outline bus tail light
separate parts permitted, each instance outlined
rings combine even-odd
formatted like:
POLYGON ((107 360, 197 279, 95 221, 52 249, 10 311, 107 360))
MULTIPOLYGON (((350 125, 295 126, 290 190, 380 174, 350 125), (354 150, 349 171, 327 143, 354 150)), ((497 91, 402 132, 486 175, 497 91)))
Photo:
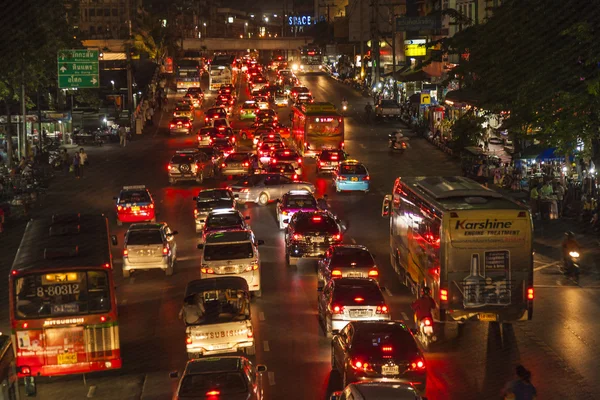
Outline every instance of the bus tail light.
POLYGON ((27 375, 31 375, 31 368, 28 366, 20 366, 19 368, 18 366, 18 371, 20 374, 27 375))
POLYGON ((206 393, 206 396, 218 396, 220 395, 220 391, 218 390, 211 390, 206 393))
POLYGON ((534 288, 528 288, 527 293, 527 300, 534 300, 534 288))
POLYGON ((28 323, 26 322, 22 324, 22 328, 25 329, 29 328, 28 327, 28 323))
POLYGON ((384 305, 377 306, 376 310, 376 314, 387 314, 389 313, 389 309, 387 305, 384 304, 384 305))
POLYGON ((123 257, 128 257, 128 251, 129 250, 125 249, 123 251, 123 257))
POLYGON ((100 319, 100 321, 104 323, 105 322, 107 321, 107 317, 105 316, 101 316, 100 319))
POLYGON ((332 277, 342 277, 342 272, 340 270, 336 269, 333 269, 331 273, 332 277))
POLYGON ((448 300, 448 290, 446 289, 440 289, 440 300, 444 302, 447 302, 448 300))
POLYGON ((186 336, 186 344, 192 344, 192 338, 188 336, 187 338, 186 336))
POLYGON ((368 272, 368 276, 371 277, 378 277, 379 274, 377 269, 372 269, 368 272))

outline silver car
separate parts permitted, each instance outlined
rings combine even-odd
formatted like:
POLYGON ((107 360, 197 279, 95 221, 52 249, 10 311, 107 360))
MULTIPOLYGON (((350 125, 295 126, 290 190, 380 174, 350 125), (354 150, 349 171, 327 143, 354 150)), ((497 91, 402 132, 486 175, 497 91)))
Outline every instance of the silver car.
POLYGON ((241 175, 252 174, 254 170, 254 161, 253 157, 256 157, 250 153, 236 152, 228 155, 223 161, 221 165, 221 176, 232 176, 241 175))
POLYGON ((179 181, 194 180, 199 184, 203 183, 204 179, 214 177, 215 173, 214 165, 212 161, 205 153, 199 152, 195 149, 185 150, 177 151, 170 161, 168 168, 169 169, 168 174, 169 183, 173 184, 179 181))
POLYGON ((300 181, 295 181, 279 174, 258 174, 246 176, 230 187, 239 203, 243 204, 247 202, 255 202, 261 205, 267 205, 270 201, 275 201, 291 190, 306 190, 313 194, 315 191, 314 185, 308 182, 300 181))
POLYGON ((125 240, 123 252, 123 277, 128 278, 132 271, 141 270, 162 269, 168 277, 173 274, 173 268, 176 261, 177 246, 174 237, 178 232, 173 230, 163 221, 162 223, 140 223, 132 224, 125 235, 125 240))
POLYGON ((236 202, 230 189, 207 189, 199 191, 198 196, 193 198, 196 204, 194 211, 195 227, 196 234, 202 232, 208 215, 215 209, 234 209, 236 202))

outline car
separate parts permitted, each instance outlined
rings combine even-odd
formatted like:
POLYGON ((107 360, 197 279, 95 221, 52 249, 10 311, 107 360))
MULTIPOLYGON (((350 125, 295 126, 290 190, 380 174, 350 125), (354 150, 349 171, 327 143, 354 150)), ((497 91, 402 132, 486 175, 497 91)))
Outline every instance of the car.
POLYGON ((200 99, 202 99, 204 98, 204 94, 203 90, 199 87, 191 87, 187 89, 186 96, 187 98, 189 94, 190 95, 189 97, 200 99))
POLYGON ((319 260, 317 272, 318 276, 318 287, 323 287, 329 280, 348 277, 353 278, 362 278, 378 280, 379 276, 379 271, 374 259, 374 257, 366 247, 362 245, 339 244, 330 247, 325 254, 323 258, 319 260))
POLYGON ((266 118, 270 118, 275 121, 279 119, 278 118, 276 111, 272 109, 266 108, 261 108, 256 114, 256 121, 258 121, 262 120, 266 118))
POLYGON ((315 188, 312 183, 301 181, 294 181, 279 174, 272 174, 262 173, 242 177, 240 180, 231 186, 234 195, 240 204, 254 202, 264 206, 270 202, 278 199, 291 190, 306 190, 314 194, 315 188))
POLYGON ((229 115, 231 114, 233 110, 233 106, 230 104, 228 100, 225 100, 217 99, 214 104, 215 107, 220 107, 224 109, 227 113, 229 115))
POLYGON ((252 93, 252 99, 254 100, 257 98, 264 98, 270 103, 274 100, 273 95, 273 93, 274 87, 268 86, 266 86, 261 89, 252 93))
POLYGON ((168 277, 172 275, 177 256, 177 246, 174 236, 179 233, 173 230, 164 222, 160 223, 138 223, 132 224, 126 232, 123 251, 123 278, 130 278, 131 272, 141 270, 162 269, 168 277))
POLYGON ((274 101, 273 99, 274 104, 278 107, 285 107, 289 105, 289 99, 287 95, 284 90, 280 90, 282 91, 277 91, 274 96, 274 101))
POLYGON ((213 141, 213 148, 217 149, 223 153, 224 157, 228 156, 236 151, 236 147, 235 142, 233 142, 227 137, 216 137, 213 141))
POLYGON ((171 120, 169 127, 169 134, 184 133, 188 135, 191 134, 192 128, 192 121, 187 117, 176 117, 171 120))
MULTIPOLYGON (((263 365, 254 366, 247 358, 240 356, 222 356, 216 357, 193 359, 188 361, 177 387, 173 400, 178 400, 198 398, 207 399, 233 399, 238 398, 248 400, 263 400, 263 391, 262 374, 268 369, 263 365)), ((177 372, 173 372, 169 375, 174 379, 178 376, 177 372)))
POLYGON ((268 100, 266 97, 262 96, 258 96, 253 99, 256 103, 258 107, 259 110, 266 110, 268 109, 270 105, 268 100))
POLYGON ((391 320, 390 312, 380 288, 376 280, 359 278, 340 278, 328 281, 323 288, 319 288, 319 294, 317 302, 319 318, 322 323, 327 337, 331 337, 345 327, 349 321, 368 321, 391 320))
POLYGON ((310 94, 310 90, 307 87, 303 86, 293 86, 290 92, 290 99, 291 97, 292 101, 295 101, 296 97, 301 93, 310 94))
POLYGON ((235 98, 229 93, 230 94, 223 93, 225 94, 218 94, 216 100, 219 101, 225 102, 226 104, 233 105, 235 102, 235 98))
MULTIPOLYGON (((379 321, 368 322, 364 321, 351 321, 333 338, 331 347, 332 351, 332 370, 336 370, 341 374, 344 387, 353 382, 374 381, 396 382, 411 385, 419 395, 425 395, 427 373, 426 372, 426 362, 410 330, 403 322, 379 321)), ((349 308, 343 312, 349 312, 349 308)))
POLYGON ((316 167, 316 171, 317 175, 323 172, 330 172, 335 171, 340 163, 348 159, 348 155, 342 150, 322 150, 317 158, 316 167))
POLYGON ((300 178, 298 174, 297 174, 294 167, 290 164, 275 164, 269 163, 264 169, 265 172, 270 173, 278 173, 297 182, 300 178))
POLYGON ((258 107, 255 101, 246 101, 245 103, 241 105, 239 113, 240 120, 245 120, 247 119, 254 120, 256 116, 257 110, 258 112, 258 107))
POLYGON ((256 75, 258 76, 253 76, 249 81, 250 92, 251 94, 256 92, 264 87, 269 85, 268 81, 265 77, 256 75))
POLYGON ((208 127, 205 126, 200 129, 197 134, 198 147, 205 147, 212 146, 212 142, 219 132, 216 128, 208 126, 208 127))
POLYGON ((216 209, 210 212, 206 217, 205 224, 202 233, 202 237, 204 240, 207 235, 217 231, 240 230, 250 229, 249 225, 245 222, 251 217, 242 215, 239 210, 228 208, 230 209, 216 209))
POLYGON ((329 400, 416 400, 428 400, 419 395, 413 387, 409 384, 404 384, 397 382, 387 382, 366 381, 348 384, 343 391, 337 391, 332 393, 329 400))
POLYGON ((185 117, 189 118, 193 123, 194 119, 194 111, 193 107, 189 104, 186 104, 180 102, 176 104, 175 109, 173 113, 173 117, 176 118, 181 117, 185 117))
POLYGON ((191 150, 181 150, 176 152, 171 159, 168 166, 168 174, 169 184, 173 184, 180 181, 193 180, 200 184, 202 184, 205 178, 209 178, 214 177, 215 173, 214 165, 211 159, 205 154, 196 150, 198 149, 193 149, 191 150))
POLYGON ((334 215, 327 211, 313 211, 309 212, 295 212, 292 217, 283 220, 288 224, 285 234, 285 259, 288 266, 296 265, 300 258, 318 259, 322 257, 329 247, 332 245, 341 243, 343 239, 343 230, 340 222, 334 215))
POLYGON ((245 152, 235 152, 228 155, 223 161, 221 165, 221 174, 224 176, 249 175, 254 173, 255 155, 245 152))
POLYGON ((127 223, 137 222, 156 221, 155 210, 155 203, 148 189, 143 185, 131 185, 129 186, 124 186, 120 192, 119 196, 113 198, 116 202, 115 204, 117 225, 121 226, 124 222, 127 223))
POLYGON ((333 182, 337 192, 346 191, 362 191, 366 193, 370 190, 370 176, 365 166, 361 163, 355 160, 347 160, 340 163, 334 172, 333 182))
POLYGON ((212 125, 213 127, 219 129, 217 130, 223 131, 228 128, 231 129, 231 126, 228 119, 226 118, 214 118, 212 121, 212 125))
POLYGON ((300 175, 302 172, 302 166, 303 160, 301 156, 297 151, 289 149, 279 149, 274 151, 273 152, 270 159, 270 163, 279 165, 282 164, 288 164, 292 165, 296 173, 296 174, 300 175))
POLYGON ((224 108, 220 107, 213 107, 208 109, 205 113, 205 124, 208 125, 212 125, 212 121, 215 119, 220 118, 227 118, 227 112, 224 108))
POLYGON ((235 97, 235 88, 233 84, 222 84, 219 89, 219 94, 229 94, 235 97))
POLYGON ((197 196, 193 197, 195 204, 194 212, 195 226, 196 233, 201 233, 206 222, 206 218, 210 212, 217 209, 221 210, 228 209, 234 209, 236 205, 235 199, 231 190, 226 188, 220 188, 216 189, 205 189, 200 191, 197 196))
POLYGON ((262 143, 272 141, 278 141, 283 143, 283 139, 281 135, 273 130, 273 128, 267 126, 263 126, 259 128, 258 127, 256 132, 259 132, 255 136, 253 141, 254 147, 258 147, 262 145, 262 143))
POLYGON ((294 104, 297 106, 299 106, 303 104, 312 103, 314 102, 314 99, 312 95, 310 94, 301 93, 296 96, 294 104))
POLYGON ((271 154, 276 150, 285 148, 285 144, 281 141, 263 141, 257 148, 257 154, 261 163, 265 164, 269 163, 271 158, 271 154))
POLYGON ((315 212, 319 211, 317 200, 311 192, 302 190, 292 190, 283 195, 281 199, 277 202, 276 213, 276 217, 280 230, 284 230, 288 225, 289 219, 297 212, 315 212))
POLYGON ((261 262, 258 247, 264 243, 262 240, 257 240, 252 231, 248 229, 244 230, 235 230, 219 231, 208 233, 204 238, 204 243, 198 244, 198 248, 202 250, 202 254, 200 262, 200 279, 219 278, 225 278, 233 276, 237 276, 246 280, 250 292, 256 297, 261 297, 262 293, 261 286, 261 262))

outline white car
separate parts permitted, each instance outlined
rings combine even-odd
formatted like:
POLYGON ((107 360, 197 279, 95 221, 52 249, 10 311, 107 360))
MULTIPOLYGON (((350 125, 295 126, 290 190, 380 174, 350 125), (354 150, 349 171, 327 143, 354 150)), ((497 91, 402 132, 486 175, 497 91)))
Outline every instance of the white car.
POLYGON ((128 278, 132 271, 141 270, 162 269, 168 277, 173 274, 173 270, 176 260, 177 246, 174 237, 178 232, 172 231, 166 223, 136 223, 131 225, 125 235, 125 240, 123 252, 123 277, 128 278))
POLYGON ((256 104, 260 110, 264 110, 269 109, 270 106, 269 101, 266 97, 259 96, 259 97, 254 98, 254 100, 256 103, 256 104))

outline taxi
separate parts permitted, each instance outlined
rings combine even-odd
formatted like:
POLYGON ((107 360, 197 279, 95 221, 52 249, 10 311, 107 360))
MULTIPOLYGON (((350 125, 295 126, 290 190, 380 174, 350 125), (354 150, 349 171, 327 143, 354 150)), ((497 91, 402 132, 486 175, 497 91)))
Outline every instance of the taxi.
POLYGON ((258 106, 255 101, 246 101, 245 103, 241 105, 239 113, 239 116, 240 120, 246 120, 248 119, 253 120, 256 118, 256 114, 258 110, 258 106))
POLYGON ((143 222, 147 221, 156 222, 155 207, 154 201, 148 189, 143 185, 134 185, 130 186, 124 186, 118 196, 113 198, 116 202, 115 205, 117 220, 117 225, 122 226, 123 223, 128 223, 143 222))
POLYGON ((192 122, 194 119, 194 111, 192 106, 183 102, 178 102, 176 105, 173 115, 173 117, 177 118, 178 117, 186 117, 190 119, 192 122))
POLYGON ((340 163, 338 167, 334 171, 333 181, 337 192, 346 191, 361 191, 367 193, 370 188, 370 176, 365 166, 361 163, 355 160, 347 160, 340 163))

